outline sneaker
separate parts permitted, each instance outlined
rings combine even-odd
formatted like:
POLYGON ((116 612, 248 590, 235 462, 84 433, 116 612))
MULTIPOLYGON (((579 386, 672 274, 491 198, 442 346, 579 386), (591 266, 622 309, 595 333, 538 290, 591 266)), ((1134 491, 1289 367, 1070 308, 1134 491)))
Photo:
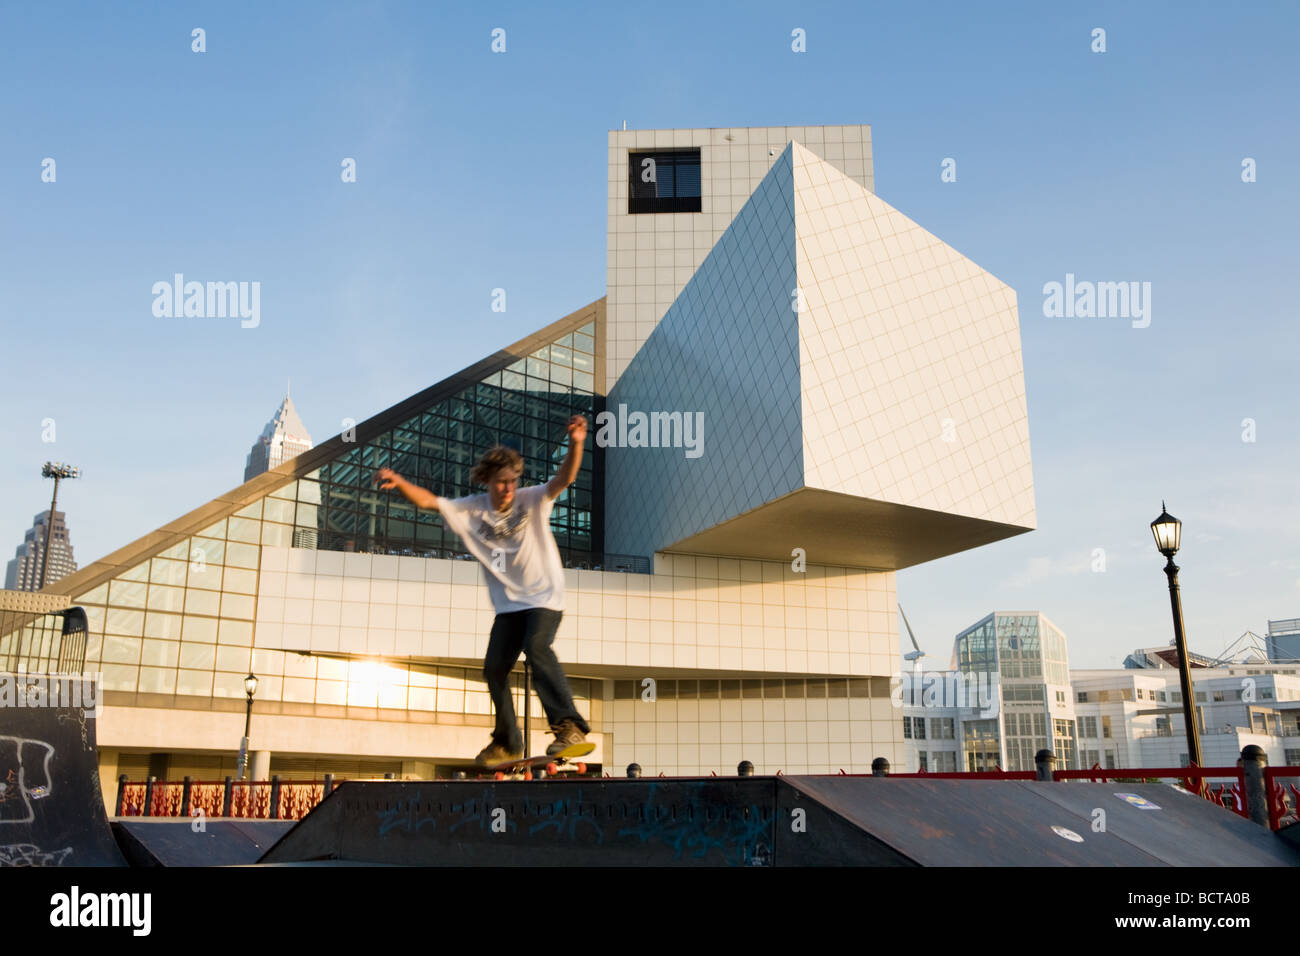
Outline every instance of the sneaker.
POLYGON ((555 755, 574 745, 586 742, 586 736, 572 719, 565 719, 558 725, 551 725, 551 733, 555 735, 556 739, 546 750, 547 755, 555 755))
POLYGON ((512 751, 497 742, 493 741, 479 753, 475 759, 476 765, 482 769, 512 760, 523 759, 523 750, 512 751))

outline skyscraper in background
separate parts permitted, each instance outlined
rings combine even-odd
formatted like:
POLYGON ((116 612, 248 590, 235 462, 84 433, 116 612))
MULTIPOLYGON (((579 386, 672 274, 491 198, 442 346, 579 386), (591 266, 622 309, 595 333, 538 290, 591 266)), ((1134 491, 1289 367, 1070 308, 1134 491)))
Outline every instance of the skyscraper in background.
MULTIPOLYGON (((4 588, 11 590, 39 590, 42 585, 43 553, 50 513, 48 509, 34 516, 33 525, 25 534, 23 543, 16 549, 16 556, 7 563, 4 588)), ((53 530, 50 540, 50 559, 45 583, 52 583, 77 570, 64 513, 55 510, 53 530)))
POLYGON ((270 470, 312 448, 312 439, 297 412, 287 392, 286 397, 251 449, 247 461, 244 476, 244 482, 270 470))

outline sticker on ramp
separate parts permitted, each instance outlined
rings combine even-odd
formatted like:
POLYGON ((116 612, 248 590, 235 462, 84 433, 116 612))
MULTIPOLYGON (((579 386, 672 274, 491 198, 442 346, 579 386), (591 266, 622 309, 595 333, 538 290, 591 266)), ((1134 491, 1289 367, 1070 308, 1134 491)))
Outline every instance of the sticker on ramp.
POLYGON ((1052 830, 1059 836, 1070 841, 1078 843, 1084 842, 1084 838, 1074 831, 1062 826, 1053 825, 1052 830))
POLYGON ((1162 808, 1137 794, 1129 793, 1114 793, 1115 796, 1140 809, 1147 810, 1159 810, 1162 808))

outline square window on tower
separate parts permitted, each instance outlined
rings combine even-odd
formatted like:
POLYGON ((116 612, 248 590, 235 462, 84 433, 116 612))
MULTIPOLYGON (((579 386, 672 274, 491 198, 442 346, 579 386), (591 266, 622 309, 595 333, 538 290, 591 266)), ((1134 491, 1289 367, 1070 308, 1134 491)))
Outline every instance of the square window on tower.
POLYGON ((700 149, 668 150, 629 153, 629 214, 649 213, 701 212, 702 207, 702 186, 700 149))

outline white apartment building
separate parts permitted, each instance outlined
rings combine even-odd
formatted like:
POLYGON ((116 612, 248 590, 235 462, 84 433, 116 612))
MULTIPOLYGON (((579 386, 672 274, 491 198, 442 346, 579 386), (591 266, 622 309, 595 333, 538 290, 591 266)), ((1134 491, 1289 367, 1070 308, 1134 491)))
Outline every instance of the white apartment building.
MULTIPOLYGON (((1188 761, 1179 675, 1164 647, 1139 650, 1127 659, 1144 663, 1122 669, 1068 670, 1068 683, 1059 682, 1065 662, 1065 636, 1041 615, 1030 612, 996 612, 960 634, 955 645, 953 670, 909 674, 895 697, 901 700, 907 763, 899 772, 994 769, 1035 770, 1033 755, 1040 749, 1052 749, 1058 769, 1123 769, 1183 767, 1188 761), (996 672, 999 697, 979 693, 984 682, 970 676, 996 672), (1032 660, 1034 631, 1047 636, 1038 645, 1044 656, 1041 663, 1032 660), (1010 654, 1012 642, 1022 645, 1018 660, 1010 654), (927 705, 926 688, 935 688, 927 705)), ((1204 766, 1234 767, 1244 747, 1253 744, 1263 748, 1270 765, 1300 766, 1300 663, 1259 661, 1214 667, 1193 666, 1192 673, 1204 766)))

